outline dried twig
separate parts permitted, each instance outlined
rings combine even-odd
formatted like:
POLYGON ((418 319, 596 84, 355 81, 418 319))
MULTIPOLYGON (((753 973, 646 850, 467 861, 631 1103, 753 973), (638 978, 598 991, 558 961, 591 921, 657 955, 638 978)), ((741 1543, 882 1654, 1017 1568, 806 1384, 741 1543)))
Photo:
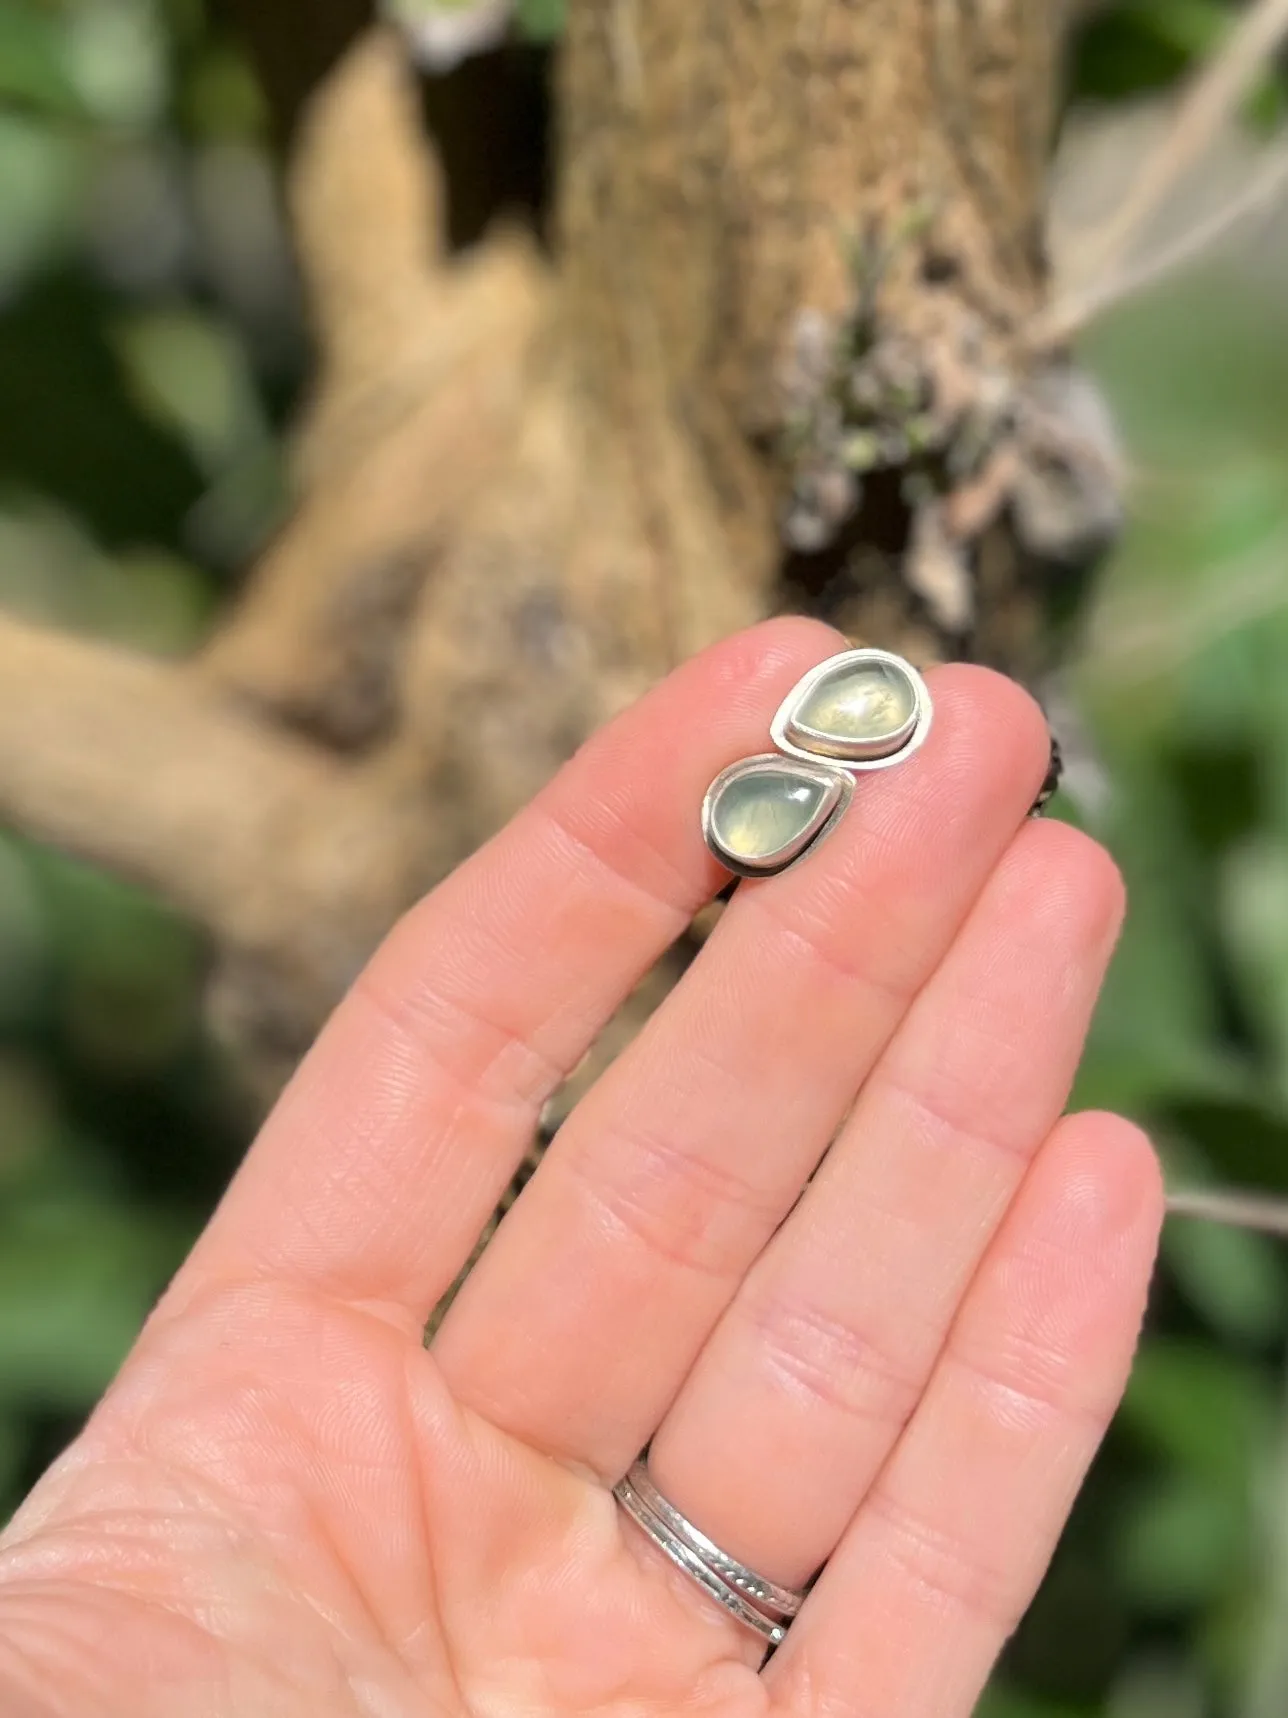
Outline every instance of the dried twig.
POLYGON ((1122 202, 1098 234, 1091 235, 1082 246, 1083 279, 1094 281, 1118 275, 1141 233, 1183 177, 1207 151, 1267 61, 1288 34, 1288 0, 1257 0, 1233 29, 1223 49, 1202 67, 1182 99, 1164 138, 1148 158, 1122 202))
POLYGON ((1198 1219, 1288 1239, 1288 1202, 1255 1193, 1230 1193, 1205 1189, 1185 1189, 1173 1192, 1168 1196, 1167 1209, 1170 1216, 1198 1219))
POLYGON ((1272 209, 1288 190, 1288 144, 1269 150, 1248 184, 1226 205, 1150 257, 1056 300, 1029 328, 1028 341, 1034 351, 1048 351, 1066 345, 1103 314, 1205 256, 1241 226, 1272 209))
POLYGON ((252 880, 264 870, 263 855, 281 843, 283 822, 298 822, 303 805, 313 802, 321 813, 335 779, 335 766, 326 756, 221 699, 184 665, 154 660, 2 616, 0 620, 0 682, 4 688, 4 719, 0 723, 0 821, 124 873, 167 897, 223 935, 241 914, 252 880))

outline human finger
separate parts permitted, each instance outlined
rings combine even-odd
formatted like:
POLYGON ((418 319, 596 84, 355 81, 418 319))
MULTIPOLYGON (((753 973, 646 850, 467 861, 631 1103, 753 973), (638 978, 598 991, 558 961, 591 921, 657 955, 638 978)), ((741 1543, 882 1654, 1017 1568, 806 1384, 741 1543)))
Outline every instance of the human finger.
POLYGON ((842 1718, 969 1718, 998 1653, 1031 1600, 1125 1385, 1142 1314, 1162 1216, 1162 1183, 1154 1153, 1138 1131, 1111 1115, 1085 1115, 1063 1120, 1042 1152, 983 1265, 914 1418, 766 1673, 771 1704, 786 1718, 814 1718, 821 1709, 842 1718))

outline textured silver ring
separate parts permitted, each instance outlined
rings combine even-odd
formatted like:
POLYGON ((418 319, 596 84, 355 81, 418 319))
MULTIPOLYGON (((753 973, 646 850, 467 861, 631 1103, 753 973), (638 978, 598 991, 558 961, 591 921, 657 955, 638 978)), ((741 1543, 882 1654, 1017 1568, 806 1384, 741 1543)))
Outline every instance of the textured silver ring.
POLYGON ((803 1592, 781 1586, 763 1577, 722 1550, 690 1520, 662 1495, 653 1482, 645 1460, 641 1459, 633 1466, 628 1477, 631 1484, 649 1508, 712 1569, 757 1605, 781 1617, 793 1617, 800 1611, 805 1596, 803 1592))
POLYGON ((818 665, 793 688, 769 726, 774 750, 739 761, 722 771, 709 788, 702 809, 702 831, 709 848, 727 869, 750 879, 776 875, 804 856, 835 827, 850 802, 858 774, 891 767, 912 755, 925 741, 934 715, 929 692, 920 674, 902 658, 888 651, 866 648, 846 651, 818 665))
POLYGON ((754 1586, 785 1594, 795 1607, 789 1612, 779 1607, 772 1607, 780 1614, 771 1614, 768 1602, 764 1610, 746 1596, 690 1542, 689 1534, 711 1544, 668 1503, 665 1508, 685 1523, 685 1534, 672 1527, 664 1515, 651 1505, 637 1483, 643 1477, 649 1495, 666 1504, 649 1480, 644 1462, 639 1460, 613 1490, 619 1504, 665 1554, 719 1604, 732 1614, 741 1624, 755 1632, 771 1646, 777 1646, 786 1638, 787 1622, 803 1601, 803 1595, 775 1586, 717 1550, 721 1563, 737 1569, 754 1586))

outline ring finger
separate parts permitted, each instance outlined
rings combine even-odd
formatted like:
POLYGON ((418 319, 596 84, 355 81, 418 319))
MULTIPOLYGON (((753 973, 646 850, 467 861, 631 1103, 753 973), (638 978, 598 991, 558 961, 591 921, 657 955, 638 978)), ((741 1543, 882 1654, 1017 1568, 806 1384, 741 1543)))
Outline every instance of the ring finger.
POLYGON ((724 1549, 778 1583, 799 1586, 832 1551, 915 1408, 965 1292, 1032 1159, 1063 1107, 1120 918, 1122 889, 1104 850, 1066 826, 1031 824, 1017 837, 940 968, 879 1060, 835 1145, 792 1217, 757 1261, 652 1442, 649 1467, 660 1490, 724 1549))

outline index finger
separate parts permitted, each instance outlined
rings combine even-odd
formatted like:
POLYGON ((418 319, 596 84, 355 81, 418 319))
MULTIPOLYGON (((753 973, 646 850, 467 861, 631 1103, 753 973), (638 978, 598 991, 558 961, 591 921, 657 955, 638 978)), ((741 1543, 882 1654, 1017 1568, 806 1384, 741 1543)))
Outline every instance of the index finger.
POLYGON ((388 1303, 420 1321, 452 1283, 530 1144, 541 1109, 642 976, 727 879, 703 842, 697 811, 710 780, 733 758, 763 749, 770 714, 804 672, 838 648, 838 634, 816 622, 793 619, 768 622, 702 653, 593 738, 522 813, 401 921, 332 1018, 267 1123, 179 1280, 275 1275, 306 1282, 337 1298, 388 1303))

